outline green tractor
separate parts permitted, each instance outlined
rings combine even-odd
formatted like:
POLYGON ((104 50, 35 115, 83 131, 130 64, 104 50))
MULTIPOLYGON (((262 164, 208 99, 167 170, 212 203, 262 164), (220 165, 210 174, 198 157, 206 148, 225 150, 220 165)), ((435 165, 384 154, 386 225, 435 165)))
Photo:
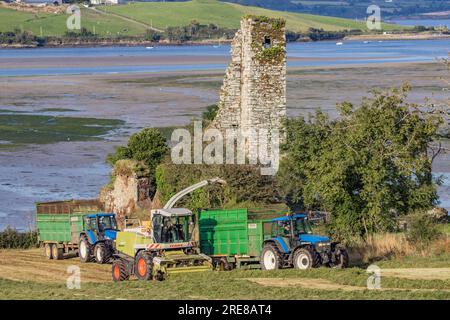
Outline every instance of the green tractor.
POLYGON ((226 182, 218 178, 205 180, 183 190, 172 197, 162 209, 150 210, 150 220, 145 222, 134 228, 127 228, 123 231, 117 233, 116 240, 117 253, 113 255, 112 276, 113 281, 121 281, 128 280, 131 275, 135 275, 140 280, 164 280, 168 274, 187 272, 195 272, 212 270, 211 258, 199 252, 198 243, 194 241, 196 233, 196 224, 192 211, 182 208, 173 208, 176 202, 185 195, 203 186, 216 183, 222 184, 226 182))

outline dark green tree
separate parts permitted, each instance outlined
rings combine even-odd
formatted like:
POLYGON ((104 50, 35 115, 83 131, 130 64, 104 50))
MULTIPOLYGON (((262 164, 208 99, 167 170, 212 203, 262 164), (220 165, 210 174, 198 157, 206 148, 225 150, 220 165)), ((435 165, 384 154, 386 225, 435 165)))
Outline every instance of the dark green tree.
POLYGON ((396 225, 396 217, 418 209, 428 209, 437 202, 436 182, 433 178, 431 169, 432 159, 428 154, 428 148, 436 136, 436 132, 442 120, 440 116, 423 110, 419 106, 405 102, 410 88, 406 85, 401 88, 386 92, 376 91, 371 99, 364 99, 362 105, 356 109, 351 103, 342 103, 338 108, 340 115, 339 119, 332 121, 319 112, 313 120, 295 119, 288 122, 288 137, 284 156, 280 164, 279 183, 283 188, 284 196, 291 207, 311 208, 324 210, 331 213, 329 229, 335 238, 349 240, 355 237, 363 237, 376 232, 393 230, 396 225))

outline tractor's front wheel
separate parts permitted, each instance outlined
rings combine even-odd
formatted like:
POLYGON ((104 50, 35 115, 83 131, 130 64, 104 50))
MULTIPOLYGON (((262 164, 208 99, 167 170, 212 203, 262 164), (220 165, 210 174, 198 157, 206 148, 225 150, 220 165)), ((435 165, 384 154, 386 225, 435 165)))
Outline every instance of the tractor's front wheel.
POLYGON ((92 260, 92 247, 87 238, 84 234, 83 236, 80 237, 79 248, 79 255, 80 261, 84 263, 89 262, 92 260))
POLYGON ((340 269, 347 268, 349 264, 349 257, 346 248, 341 245, 337 245, 335 248, 334 255, 334 262, 330 263, 330 266, 334 268, 340 269))
POLYGON ((293 261, 294 268, 304 270, 312 268, 318 267, 319 264, 318 261, 317 253, 312 250, 312 249, 305 248, 302 248, 298 249, 294 252, 293 261))
POLYGON ((120 259, 116 259, 113 261, 112 268, 112 280, 116 282, 128 280, 130 276, 128 269, 124 261, 120 259))
POLYGON ((261 254, 260 262, 262 271, 263 270, 270 270, 281 269, 283 265, 282 258, 278 250, 275 246, 271 244, 268 244, 263 247, 261 254))
POLYGON ((109 248, 105 243, 101 242, 99 243, 97 243, 94 248, 94 256, 97 263, 102 264, 109 262, 111 258, 111 253, 109 248))
POLYGON ((138 252, 135 259, 135 273, 138 279, 141 280, 147 281, 148 280, 152 280, 153 266, 153 259, 151 255, 145 251, 141 250, 143 251, 138 252))

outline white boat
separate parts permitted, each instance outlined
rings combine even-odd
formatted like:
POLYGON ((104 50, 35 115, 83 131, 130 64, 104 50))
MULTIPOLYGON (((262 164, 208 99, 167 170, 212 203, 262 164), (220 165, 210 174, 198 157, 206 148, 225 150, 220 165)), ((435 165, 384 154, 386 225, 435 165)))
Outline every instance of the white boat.
POLYGON ((146 47, 146 49, 154 49, 154 47, 153 46, 150 46, 146 47))
POLYGON ((343 42, 338 42, 335 44, 339 46, 343 45, 343 42))
POLYGON ((365 41, 362 43, 366 44, 370 43, 370 41, 365 41))

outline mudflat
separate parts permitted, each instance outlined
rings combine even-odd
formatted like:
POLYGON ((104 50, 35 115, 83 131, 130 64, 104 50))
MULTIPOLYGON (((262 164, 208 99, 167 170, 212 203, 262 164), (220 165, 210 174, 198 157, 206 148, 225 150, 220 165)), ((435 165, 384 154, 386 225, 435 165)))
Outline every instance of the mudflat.
MULTIPOLYGON (((145 127, 174 127, 186 125, 193 118, 199 118, 207 106, 217 102, 224 71, 225 70, 161 72, 122 74, 109 74, 0 77, 0 114, 17 114, 114 119, 125 121, 123 125, 101 137, 102 141, 63 141, 51 144, 38 144, 10 145, 0 137, 0 201, 2 205, 0 212, 0 229, 10 225, 27 229, 33 222, 34 202, 47 200, 96 197, 101 186, 107 183, 110 168, 104 162, 107 154, 113 151, 114 147, 125 143, 129 135, 145 127)), ((337 102, 348 101, 358 104, 368 91, 377 88, 385 89, 409 81, 412 87, 410 102, 422 103, 428 98, 439 100, 446 98, 445 83, 441 78, 447 76, 445 67, 440 62, 428 63, 385 63, 365 65, 361 64, 327 67, 288 68, 287 88, 288 116, 307 115, 320 108, 335 118, 337 102)), ((221 56, 172 59, 172 63, 189 63, 226 62, 221 56)), ((43 60, 25 57, 22 65, 43 64, 56 67, 65 62, 58 58, 43 60)), ((448 153, 437 159, 434 170, 438 173, 450 173, 448 153)), ((126 59, 122 57, 104 59, 107 64, 134 63, 140 58, 126 59)), ((77 58, 64 63, 77 63, 84 66, 98 65, 99 61, 77 58)), ((449 204, 449 180, 440 190, 441 198, 449 204)), ((20 59, 12 59, 14 63, 20 64, 20 59)), ((0 58, 0 66, 6 62, 0 58)))

